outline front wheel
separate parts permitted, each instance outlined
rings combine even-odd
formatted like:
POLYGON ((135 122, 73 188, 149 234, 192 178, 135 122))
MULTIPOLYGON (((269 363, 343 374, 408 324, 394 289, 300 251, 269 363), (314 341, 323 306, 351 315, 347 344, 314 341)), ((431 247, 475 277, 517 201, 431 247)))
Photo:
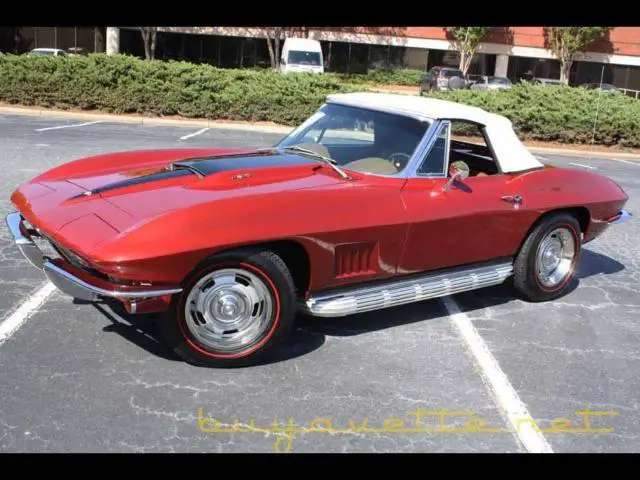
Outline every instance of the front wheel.
POLYGON ((186 281, 183 292, 175 298, 168 312, 162 320, 163 337, 181 358, 194 365, 220 367, 245 366, 257 363, 263 355, 281 342, 291 330, 295 313, 295 289, 289 269, 279 256, 270 251, 252 249, 225 253, 212 258, 186 281))
POLYGON ((581 231, 579 223, 575 217, 566 213, 558 213, 545 218, 531 231, 515 260, 514 267, 514 285, 519 293, 527 300, 536 302, 552 300, 566 294, 575 275, 581 252, 581 231))

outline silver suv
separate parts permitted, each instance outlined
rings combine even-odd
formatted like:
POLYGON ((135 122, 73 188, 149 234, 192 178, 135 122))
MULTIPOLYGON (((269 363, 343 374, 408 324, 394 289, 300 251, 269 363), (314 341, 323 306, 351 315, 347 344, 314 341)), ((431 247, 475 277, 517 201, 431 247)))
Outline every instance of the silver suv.
POLYGON ((466 87, 465 75, 463 73, 460 69, 448 67, 435 66, 423 74, 420 86, 420 92, 421 96, 424 91, 435 90, 439 91, 457 89, 466 87))

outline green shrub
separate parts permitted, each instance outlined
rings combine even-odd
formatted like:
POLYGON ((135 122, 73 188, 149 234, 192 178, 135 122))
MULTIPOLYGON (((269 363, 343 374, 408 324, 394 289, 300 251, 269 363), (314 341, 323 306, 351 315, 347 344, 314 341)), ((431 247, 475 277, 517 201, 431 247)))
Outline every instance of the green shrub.
MULTIPOLYGON (((68 109, 73 108, 120 113, 136 113, 160 116, 180 115, 185 117, 247 121, 269 121, 290 126, 300 123, 322 104, 328 94, 364 90, 373 78, 397 81, 393 73, 373 72, 369 75, 347 77, 330 73, 321 75, 306 73, 279 74, 268 69, 233 70, 173 61, 146 61, 123 55, 113 56, 93 54, 88 56, 66 57, 0 56, 0 101, 16 104, 68 109)), ((512 90, 492 91, 457 90, 424 94, 480 107, 509 117, 521 139, 575 143, 591 143, 598 105, 595 144, 640 148, 640 101, 623 95, 599 94, 595 91, 561 86, 513 85, 512 90)), ((409 79, 409 74, 400 70, 395 75, 409 79)))

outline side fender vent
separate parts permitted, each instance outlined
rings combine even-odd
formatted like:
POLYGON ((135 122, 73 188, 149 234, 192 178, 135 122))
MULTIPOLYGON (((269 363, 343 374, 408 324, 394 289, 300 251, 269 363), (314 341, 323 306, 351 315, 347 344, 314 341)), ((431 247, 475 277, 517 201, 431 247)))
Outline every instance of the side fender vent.
POLYGON ((378 252, 377 242, 360 242, 356 243, 338 245, 335 250, 335 265, 334 270, 337 278, 349 277, 359 275, 366 275, 375 273, 375 269, 378 252))

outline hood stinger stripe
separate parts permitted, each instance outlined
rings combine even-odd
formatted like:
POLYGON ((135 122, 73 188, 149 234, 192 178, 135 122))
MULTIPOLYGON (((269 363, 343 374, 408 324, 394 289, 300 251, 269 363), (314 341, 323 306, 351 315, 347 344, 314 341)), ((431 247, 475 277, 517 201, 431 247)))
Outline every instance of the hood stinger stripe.
POLYGON ((84 196, 88 196, 126 187, 177 177, 193 175, 192 171, 186 170, 165 170, 148 175, 136 177, 120 181, 109 184, 90 190, 84 192, 73 197, 75 199, 84 196))

